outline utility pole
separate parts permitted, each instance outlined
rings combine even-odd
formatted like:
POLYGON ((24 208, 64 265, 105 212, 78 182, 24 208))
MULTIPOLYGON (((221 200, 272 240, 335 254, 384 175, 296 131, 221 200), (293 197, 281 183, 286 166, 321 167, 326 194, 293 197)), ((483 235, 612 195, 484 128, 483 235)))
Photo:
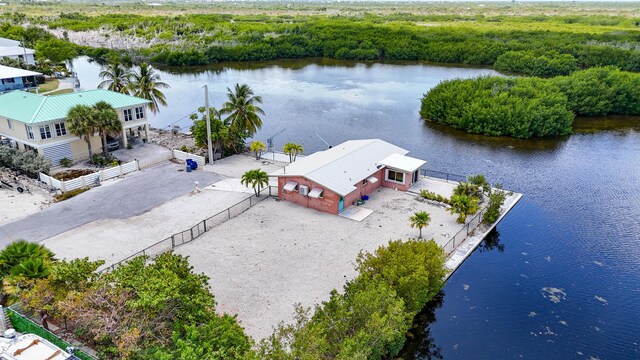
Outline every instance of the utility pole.
POLYGON ((214 159, 213 149, 212 148, 211 131, 210 114, 209 101, 208 86, 204 84, 205 100, 205 118, 207 130, 207 141, 209 160, 210 163, 213 163, 214 159))

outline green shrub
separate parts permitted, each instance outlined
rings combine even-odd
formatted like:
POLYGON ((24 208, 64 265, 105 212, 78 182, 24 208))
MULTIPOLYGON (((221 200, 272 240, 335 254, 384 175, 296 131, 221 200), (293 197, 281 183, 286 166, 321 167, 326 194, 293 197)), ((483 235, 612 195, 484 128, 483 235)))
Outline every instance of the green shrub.
POLYGON ((549 76, 568 75, 577 70, 578 66, 577 60, 572 54, 561 54, 556 51, 534 51, 528 50, 526 51, 510 51, 498 56, 494 65, 496 70, 533 76, 549 76))
POLYGON ((87 191, 91 188, 87 187, 83 187, 81 188, 80 188, 65 192, 61 194, 57 195, 54 196, 54 201, 56 202, 60 202, 68 199, 87 191))
POLYGON ((423 188, 420 192, 420 196, 423 198, 434 201, 439 202, 446 204, 450 204, 450 200, 447 198, 439 194, 437 194, 428 190, 424 189, 423 188))
POLYGON ((501 208, 504 202, 509 194, 505 191, 501 189, 499 185, 495 187, 498 188, 489 195, 489 202, 486 209, 482 219, 483 223, 488 225, 492 224, 497 221, 501 213, 501 208))
MULTIPOLYGON (((13 327, 17 331, 21 333, 30 333, 35 334, 50 342, 65 351, 71 345, 38 325, 30 320, 18 314, 10 309, 6 309, 6 311, 13 327)), ((83 360, 93 360, 94 358, 87 354, 79 350, 75 350, 75 356, 83 360)))
POLYGON ((101 167, 105 167, 111 164, 114 160, 112 156, 111 155, 105 156, 105 155, 101 153, 99 154, 93 154, 91 159, 91 163, 96 166, 101 167))
POLYGON ((47 174, 50 170, 51 162, 35 152, 28 150, 19 150, 6 145, 0 145, 0 166, 7 167, 33 178, 37 179, 40 172, 47 174))
POLYGON ((70 159, 65 157, 61 159, 60 158, 59 164, 60 166, 67 167, 67 168, 72 166, 73 165, 73 161, 70 159))

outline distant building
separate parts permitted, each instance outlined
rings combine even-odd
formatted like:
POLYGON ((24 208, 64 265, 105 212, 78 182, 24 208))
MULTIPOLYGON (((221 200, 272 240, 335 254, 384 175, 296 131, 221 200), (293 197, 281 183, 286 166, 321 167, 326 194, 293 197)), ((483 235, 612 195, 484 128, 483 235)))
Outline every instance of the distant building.
POLYGON ((31 65, 35 65, 35 57, 34 59, 35 50, 23 47, 22 47, 20 42, 13 40, 4 38, 0 38, 0 59, 8 59, 17 60, 25 63, 31 65))
POLYGON ((298 160, 270 175, 278 178, 278 197, 294 203, 328 213, 337 214, 382 186, 402 191, 408 190, 419 179, 419 170, 427 161, 405 156, 409 151, 379 139, 367 139, 347 141, 324 151, 318 152, 298 160))
MULTIPOLYGON (((73 160, 83 160, 88 158, 88 146, 84 140, 70 133, 66 121, 68 111, 75 105, 83 105, 92 106, 101 101, 107 102, 116 110, 123 127, 122 138, 123 146, 127 146, 127 132, 143 130, 148 137, 148 127, 147 108, 150 101, 145 99, 101 89, 64 94, 47 96, 38 95, 27 92, 15 91, 0 95, 0 136, 8 139, 20 149, 30 149, 50 160, 55 167, 63 157, 73 160)), ((94 153, 98 153, 103 149, 100 137, 96 134, 90 139, 94 153)))
POLYGON ((36 89, 38 86, 36 79, 36 77, 43 74, 37 72, 16 68, 9 67, 0 65, 0 94, 15 90, 25 90, 36 89))

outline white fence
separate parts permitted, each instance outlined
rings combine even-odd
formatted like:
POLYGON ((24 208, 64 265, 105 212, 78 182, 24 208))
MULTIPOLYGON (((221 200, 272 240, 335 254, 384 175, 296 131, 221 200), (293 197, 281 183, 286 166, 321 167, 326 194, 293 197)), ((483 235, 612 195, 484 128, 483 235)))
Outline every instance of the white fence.
POLYGON ((173 157, 180 160, 192 159, 193 161, 197 162, 198 166, 202 166, 205 165, 205 157, 185 152, 179 150, 173 149, 173 157))
POLYGON ((90 186, 99 182, 127 174, 139 170, 137 161, 133 161, 128 163, 127 163, 110 168, 101 170, 84 176, 69 180, 58 180, 50 176, 40 173, 39 176, 41 181, 49 185, 50 187, 58 189, 64 192, 90 186))
POLYGON ((141 159, 137 159, 139 168, 141 169, 160 163, 167 161, 173 158, 173 153, 167 149, 167 150, 153 156, 146 156, 141 159))

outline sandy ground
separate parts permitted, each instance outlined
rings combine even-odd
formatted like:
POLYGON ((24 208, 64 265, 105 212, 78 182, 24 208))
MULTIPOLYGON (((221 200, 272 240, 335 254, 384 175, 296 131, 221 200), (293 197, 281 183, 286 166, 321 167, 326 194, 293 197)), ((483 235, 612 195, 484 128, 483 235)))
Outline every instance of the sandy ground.
POLYGON ((22 194, 12 190, 0 189, 0 225, 3 225, 37 212, 43 208, 48 206, 50 202, 50 197, 41 192, 23 193, 22 194))
POLYGON ((191 194, 174 199, 143 214, 125 219, 110 219, 94 221, 48 239, 42 242, 60 257, 69 259, 81 257, 88 257, 93 260, 100 259, 105 260, 107 265, 121 260, 175 233, 189 228, 204 219, 250 196, 245 193, 209 190, 204 190, 197 194, 191 194))
POLYGON ((416 200, 416 196, 383 188, 371 195, 371 199, 363 206, 374 211, 372 215, 359 222, 305 208, 288 202, 267 199, 243 214, 226 222, 192 242, 176 249, 178 253, 190 256, 190 261, 196 271, 205 273, 211 278, 210 284, 219 304, 218 310, 230 313, 236 313, 249 334, 258 340, 269 335, 278 321, 291 321, 295 302, 310 307, 326 299, 333 288, 341 289, 345 281, 356 275, 352 265, 360 249, 371 251, 393 239, 417 237, 419 230, 410 228, 409 217, 416 211, 424 210, 430 213, 432 218, 431 225, 423 230, 423 236, 444 244, 461 226, 455 222, 455 216, 448 213, 445 209, 416 200))

